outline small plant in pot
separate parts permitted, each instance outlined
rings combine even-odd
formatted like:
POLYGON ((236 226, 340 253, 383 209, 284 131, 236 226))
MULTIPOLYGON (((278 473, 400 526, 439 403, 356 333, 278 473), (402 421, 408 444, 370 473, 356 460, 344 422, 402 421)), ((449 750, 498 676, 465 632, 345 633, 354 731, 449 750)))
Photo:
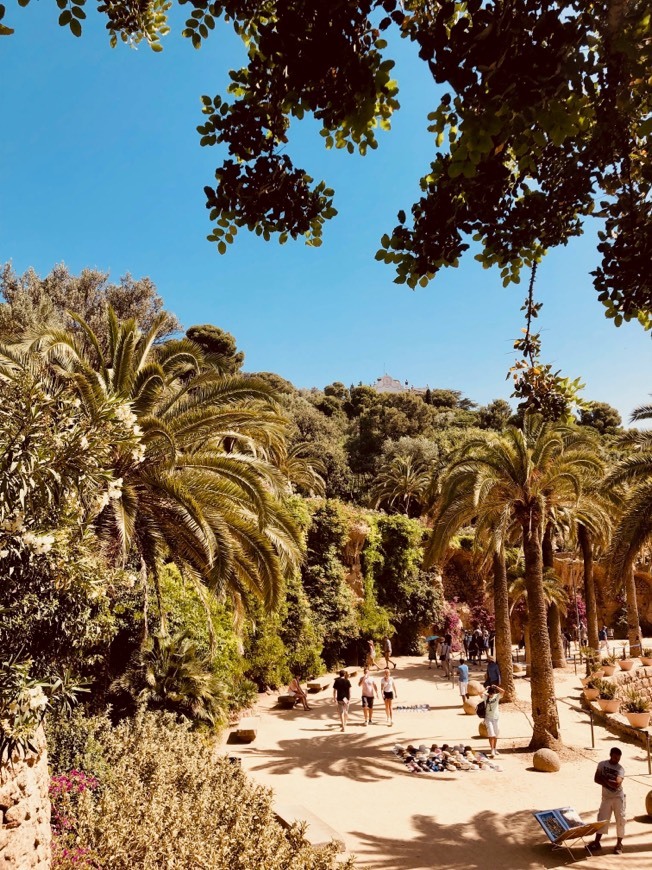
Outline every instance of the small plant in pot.
POLYGON ((596 687, 599 693, 598 698, 598 703, 603 712, 612 713, 618 712, 620 705, 620 701, 617 695, 617 685, 612 681, 604 679, 596 680, 596 687))
POLYGON ((650 699, 633 686, 628 689, 621 694, 621 701, 620 708, 628 720, 631 726, 637 728, 647 728, 650 718, 650 710, 652 706, 650 699))
POLYGON ((607 656, 603 658, 601 663, 604 676, 608 677, 613 675, 616 669, 617 663, 617 655, 613 652, 607 656))
POLYGON ((583 682, 585 685, 585 680, 591 677, 600 667, 600 655, 598 651, 588 647, 580 647, 580 653, 584 656, 586 665, 586 676, 583 682))
POLYGON ((644 648, 640 657, 641 662, 643 666, 652 666, 652 648, 644 648))
POLYGON ((627 646, 623 644, 621 657, 617 660, 620 668, 625 671, 631 670, 635 661, 627 656, 627 646))
POLYGON ((595 675, 591 675, 585 682, 583 692, 586 700, 591 701, 597 700, 599 696, 599 685, 602 681, 601 678, 595 675))

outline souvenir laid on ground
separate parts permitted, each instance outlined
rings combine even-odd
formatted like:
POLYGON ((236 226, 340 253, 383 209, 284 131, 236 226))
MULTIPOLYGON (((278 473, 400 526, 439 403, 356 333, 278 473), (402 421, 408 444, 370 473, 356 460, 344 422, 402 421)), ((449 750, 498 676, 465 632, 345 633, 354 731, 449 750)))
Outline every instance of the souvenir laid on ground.
POLYGON ((449 772, 464 771, 489 770, 501 772, 503 768, 492 762, 483 752, 476 752, 469 746, 443 744, 441 747, 434 743, 430 748, 422 744, 417 747, 411 744, 406 747, 397 744, 391 751, 404 765, 411 773, 422 774, 435 774, 445 771, 449 772))
POLYGON ((430 705, 426 704, 421 705, 394 705, 392 709, 395 711, 426 712, 430 710, 430 705))

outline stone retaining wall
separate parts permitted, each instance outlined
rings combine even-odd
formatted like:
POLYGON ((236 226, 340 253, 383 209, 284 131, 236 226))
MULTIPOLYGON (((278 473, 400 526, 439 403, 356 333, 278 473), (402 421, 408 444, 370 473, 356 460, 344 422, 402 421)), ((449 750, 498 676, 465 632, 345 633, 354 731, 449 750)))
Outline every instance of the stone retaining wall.
MULTIPOLYGON (((595 719, 612 732, 628 740, 636 742, 645 747, 647 746, 647 737, 648 731, 634 728, 629 723, 625 716, 620 713, 606 713, 600 709, 597 701, 589 702, 582 694, 581 703, 586 710, 592 710, 595 719)), ((616 671, 612 678, 618 685, 627 688, 634 687, 652 700, 652 667, 636 667, 629 671, 616 671)))
POLYGON ((0 765, 0 870, 47 870, 50 866, 50 843, 51 839, 50 824, 49 777, 45 736, 41 727, 33 740, 37 751, 23 759, 14 757, 12 765, 0 765))

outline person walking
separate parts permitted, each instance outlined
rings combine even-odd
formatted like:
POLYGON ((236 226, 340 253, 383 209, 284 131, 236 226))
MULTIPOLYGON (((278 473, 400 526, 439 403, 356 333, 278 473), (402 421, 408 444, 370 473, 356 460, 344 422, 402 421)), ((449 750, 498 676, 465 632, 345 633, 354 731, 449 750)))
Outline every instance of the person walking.
MULTIPOLYGON (((612 813, 615 814, 617 839, 614 854, 622 854, 623 850, 622 842, 624 837, 626 816, 626 800, 622 785, 625 774, 624 769, 620 763, 623 752, 617 747, 613 747, 610 751, 609 759, 598 764, 594 778, 594 782, 602 786, 602 798, 598 814, 598 821, 610 821, 612 813)), ((595 838, 586 848, 591 852, 599 852, 602 848, 601 841, 602 833, 596 833, 595 838)), ((608 831, 609 823, 604 827, 608 831)))
POLYGON ((359 685, 362 689, 362 705, 364 717, 364 726, 372 724, 374 697, 379 697, 378 692, 378 688, 375 681, 369 673, 369 669, 365 666, 363 674, 359 681, 359 685))
POLYGON ((383 678, 381 680, 381 689, 385 706, 388 727, 393 725, 393 711, 392 707, 394 698, 398 698, 394 678, 390 676, 390 672, 389 669, 385 669, 383 678))
POLYGON ((337 702, 338 711, 341 725, 340 730, 345 731, 348 718, 350 699, 351 684, 348 678, 346 670, 343 669, 339 671, 339 676, 334 680, 333 687, 333 700, 337 702))
POLYGON ((428 668, 431 669, 433 660, 435 663, 435 667, 437 664, 437 643, 435 638, 432 638, 427 642, 428 646, 428 662, 429 660, 428 668))
POLYGON ((497 739, 499 735, 499 710, 500 696, 504 694, 504 690, 499 686, 495 685, 491 685, 483 695, 483 699, 485 703, 485 716, 484 720, 490 746, 490 757, 495 757, 500 754, 497 749, 497 739))
POLYGON ((451 653, 451 635, 446 635, 442 644, 441 645, 439 653, 441 665, 444 671, 444 678, 450 679, 451 673, 450 665, 451 653))
POLYGON ((392 647, 391 642, 388 636, 384 636, 382 642, 382 647, 383 655, 385 659, 385 668, 389 668, 390 662, 394 668, 396 667, 396 663, 391 659, 392 647))
POLYGON ((598 636, 599 640, 599 649, 605 648, 608 656, 610 654, 610 650, 608 640, 608 630, 606 625, 603 625, 599 632, 598 636))
POLYGON ((375 644, 373 639, 368 639, 367 642, 368 648, 366 656, 366 660, 365 664, 367 668, 375 667, 379 671, 380 667, 375 659, 375 644))
POLYGON ((464 658, 461 658, 457 667, 458 682, 460 694, 463 700, 468 700, 469 669, 464 658))
POLYGON ((500 668, 493 655, 489 655, 487 665, 484 686, 487 688, 492 685, 501 686, 501 673, 500 668))

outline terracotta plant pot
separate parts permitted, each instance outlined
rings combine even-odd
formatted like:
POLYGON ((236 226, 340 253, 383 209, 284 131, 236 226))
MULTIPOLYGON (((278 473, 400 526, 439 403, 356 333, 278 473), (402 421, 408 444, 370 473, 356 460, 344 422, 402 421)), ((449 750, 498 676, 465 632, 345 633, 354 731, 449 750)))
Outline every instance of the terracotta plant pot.
POLYGON ((604 675, 605 677, 609 677, 613 675, 614 674, 616 669, 616 665, 604 665, 603 668, 604 675))
POLYGON ((634 664, 634 659, 619 659, 618 662, 619 667, 624 671, 628 671, 631 670, 634 664))
POLYGON ((614 713, 618 712, 620 706, 620 702, 617 698, 611 699, 606 699, 598 698, 598 703, 602 711, 608 713, 614 713))
POLYGON ((587 688, 585 687, 583 691, 586 700, 591 701, 597 700, 599 696, 599 689, 595 688, 587 688))
POLYGON ((630 725, 635 728, 647 728, 651 716, 650 712, 638 713, 632 713, 628 712, 623 715, 625 715, 630 725))
POLYGON ((642 666, 643 666, 647 667, 652 666, 652 658, 645 657, 641 656, 640 659, 642 666))

